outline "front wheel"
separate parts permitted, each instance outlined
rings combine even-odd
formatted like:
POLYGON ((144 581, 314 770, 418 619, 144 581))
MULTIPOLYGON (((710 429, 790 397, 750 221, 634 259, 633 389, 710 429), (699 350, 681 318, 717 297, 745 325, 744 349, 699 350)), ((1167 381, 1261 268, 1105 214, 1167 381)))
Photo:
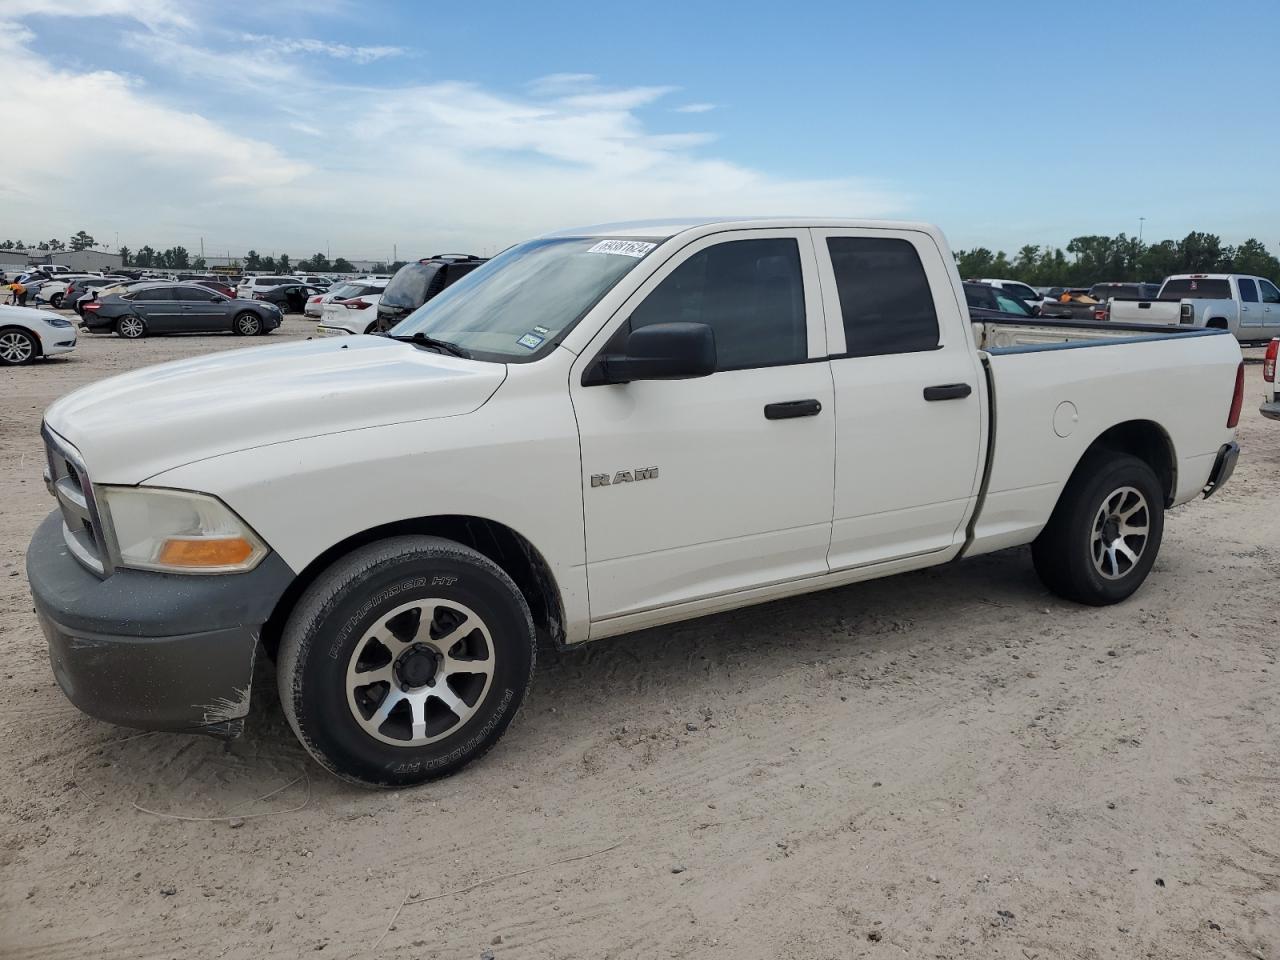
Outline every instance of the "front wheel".
POLYGON ((261 320, 256 314, 246 311, 236 316, 234 323, 235 332, 240 335, 247 336, 259 335, 262 331, 263 325, 261 320))
POLYGON ((39 353, 37 341, 33 335, 24 330, 16 329, 0 331, 0 365, 19 365, 31 362, 39 353))
POLYGON ((64 300, 64 294, 58 293, 51 296, 49 303, 55 309, 60 309, 64 300))
POLYGON ((278 687, 285 714, 304 747, 322 765, 343 779, 378 787, 410 786, 451 774, 491 749, 510 724, 527 694, 535 662, 536 639, 528 605, 516 585, 495 563, 466 546, 436 537, 412 536, 389 539, 359 549, 333 564, 303 595, 285 627, 279 651, 278 687))
POLYGON ((1148 464, 1131 455, 1099 450, 1086 456, 1068 482, 1050 519, 1032 547, 1035 568, 1042 581, 1052 591, 1069 600, 1096 606, 1114 604, 1128 598, 1144 582, 1158 554, 1163 532, 1164 496, 1160 482, 1148 464))

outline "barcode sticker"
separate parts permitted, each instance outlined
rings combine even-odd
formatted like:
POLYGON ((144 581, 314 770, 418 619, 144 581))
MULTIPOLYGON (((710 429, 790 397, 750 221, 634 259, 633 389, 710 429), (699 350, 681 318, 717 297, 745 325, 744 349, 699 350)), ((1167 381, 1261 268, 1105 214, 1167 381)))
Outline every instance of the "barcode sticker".
POLYGON ((655 247, 655 243, 641 241, 623 240, 602 240, 590 248, 587 253, 600 253, 620 255, 636 258, 642 258, 655 247))

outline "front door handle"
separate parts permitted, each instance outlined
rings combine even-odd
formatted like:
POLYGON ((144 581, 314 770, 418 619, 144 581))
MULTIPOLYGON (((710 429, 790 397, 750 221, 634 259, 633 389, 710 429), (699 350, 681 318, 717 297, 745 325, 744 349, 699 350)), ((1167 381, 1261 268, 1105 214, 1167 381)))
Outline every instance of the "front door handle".
POLYGON ((936 401, 965 398, 971 394, 972 390, 971 385, 964 383, 937 385, 924 388, 923 394, 925 401, 936 401))
POLYGON ((820 402, 814 398, 796 401, 776 402, 765 405, 764 412, 766 419, 774 420, 813 416, 819 414, 822 408, 820 402))

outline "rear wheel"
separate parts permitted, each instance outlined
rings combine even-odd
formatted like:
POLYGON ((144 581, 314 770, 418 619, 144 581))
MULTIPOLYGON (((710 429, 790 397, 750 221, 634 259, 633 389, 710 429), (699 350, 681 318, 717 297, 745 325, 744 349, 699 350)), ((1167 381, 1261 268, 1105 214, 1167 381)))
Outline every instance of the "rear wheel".
POLYGON ((33 335, 24 330, 16 329, 0 331, 0 365, 19 365, 31 362, 39 353, 38 343, 33 335))
POLYGON ((1048 523, 1032 546, 1036 571, 1047 587, 1064 598, 1095 606, 1113 604, 1127 598, 1145 581, 1158 553, 1163 533, 1164 495, 1160 482, 1149 465, 1135 456, 1107 451, 1097 451, 1086 456, 1070 479, 1048 523))
POLYGON ((118 336, 128 339, 137 339, 146 335, 146 324, 141 318, 134 316, 125 316, 116 321, 116 332, 118 336))
POLYGON ((50 299, 50 304, 53 308, 58 309, 62 306, 64 299, 64 293, 55 293, 50 299))
POLYGON ((249 311, 245 311, 237 315, 234 320, 234 329, 237 334, 245 336, 251 336, 261 334, 263 326, 261 319, 255 314, 249 311))
POLYGON ((511 723, 526 695, 535 663, 535 634, 527 602, 514 583, 495 563, 468 547, 433 536, 397 537, 361 548, 337 562, 304 593, 285 628, 279 651, 278 684, 284 712, 300 741, 318 762, 342 778, 372 786, 393 787, 416 784, 451 774, 488 751, 511 723))

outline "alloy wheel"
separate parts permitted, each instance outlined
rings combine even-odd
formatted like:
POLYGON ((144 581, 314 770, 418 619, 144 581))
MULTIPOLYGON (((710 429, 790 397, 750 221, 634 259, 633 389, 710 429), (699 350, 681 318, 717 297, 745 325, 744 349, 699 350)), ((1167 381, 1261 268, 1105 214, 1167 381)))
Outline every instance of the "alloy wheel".
POLYGON ((372 737, 391 745, 417 748, 441 739, 460 729, 479 710, 492 684, 496 656, 489 628, 473 610, 453 600, 425 599, 402 604, 378 620, 357 643, 348 662, 346 681, 348 705, 357 724, 372 737))
POLYGON ((34 348, 29 338, 23 334, 15 331, 8 331, 0 335, 0 359, 7 364, 22 364, 30 360, 34 355, 34 348))
POLYGON ((1103 500, 1092 525, 1091 556, 1096 571, 1105 579, 1118 580, 1125 576, 1138 565, 1150 535, 1150 510, 1145 496, 1136 487, 1126 486, 1114 491, 1103 500))

